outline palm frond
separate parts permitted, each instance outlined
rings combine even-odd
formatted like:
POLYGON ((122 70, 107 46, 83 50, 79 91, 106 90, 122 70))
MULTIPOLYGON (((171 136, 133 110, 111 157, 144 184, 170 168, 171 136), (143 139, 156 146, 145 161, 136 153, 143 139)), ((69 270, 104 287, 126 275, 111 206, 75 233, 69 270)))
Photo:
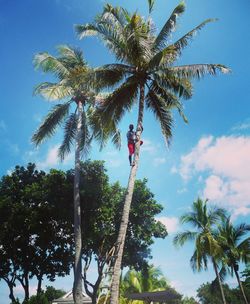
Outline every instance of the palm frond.
POLYGON ((185 99, 190 99, 192 96, 192 85, 189 79, 188 78, 184 78, 176 77, 176 75, 170 73, 166 74, 162 73, 157 73, 157 72, 153 74, 154 79, 158 85, 160 87, 171 91, 175 94, 177 94, 180 98, 182 97, 185 99))
POLYGON ((164 72, 169 71, 173 73, 178 77, 188 78, 190 79, 195 78, 199 79, 203 77, 207 74, 214 75, 216 75, 216 72, 219 71, 223 73, 229 73, 230 69, 223 65, 219 64, 193 64, 191 65, 187 65, 171 67, 169 68, 163 69, 164 72))
POLYGON ((81 129, 81 134, 79 146, 82 157, 85 157, 89 153, 91 146, 92 137, 89 131, 88 122, 87 116, 85 111, 83 109, 82 113, 81 122, 82 120, 81 129))
POLYGON ((98 31, 98 29, 94 26, 96 25, 91 24, 87 24, 83 25, 77 24, 79 25, 75 25, 75 30, 77 34, 79 39, 83 39, 85 37, 91 36, 95 36, 99 34, 98 31))
POLYGON ((197 232, 189 231, 185 231, 177 234, 176 235, 173 240, 174 245, 179 246, 183 246, 187 241, 191 241, 195 240, 195 239, 197 236, 197 232))
POLYGON ((71 101, 64 103, 55 105, 45 118, 43 122, 36 132, 34 134, 32 137, 32 141, 37 145, 41 144, 42 141, 54 135, 57 126, 61 124, 67 114, 68 114, 71 102, 71 101))
POLYGON ((161 126, 162 132, 167 143, 169 144, 172 136, 173 119, 171 111, 171 109, 168 105, 166 100, 164 99, 158 94, 153 90, 149 90, 145 98, 145 100, 147 108, 151 109, 155 115, 155 116, 159 121, 161 126))
POLYGON ((152 12, 155 1, 156 0, 148 0, 149 9, 149 13, 151 13, 152 12))
POLYGON ((174 10, 171 15, 167 21, 164 25, 160 32, 156 38, 154 44, 154 48, 158 50, 162 49, 166 44, 167 41, 166 40, 170 34, 170 33, 174 31, 176 26, 176 23, 178 16, 182 14, 185 10, 185 3, 183 2, 181 2, 174 10))
POLYGON ((71 87, 67 85, 64 81, 60 81, 62 82, 56 83, 44 82, 36 86, 33 92, 34 95, 40 95, 44 98, 50 101, 59 100, 73 95, 73 92, 71 87))
POLYGON ((200 272, 202 269, 207 270, 207 265, 208 261, 207 256, 202 249, 198 246, 197 245, 197 249, 194 252, 190 260, 190 265, 192 269, 194 272, 196 271, 200 272))
POLYGON ((123 78, 133 71, 131 67, 126 65, 120 64, 109 64, 97 68, 89 72, 86 81, 89 85, 99 91, 100 89, 113 87, 115 85, 120 82, 123 78))
POLYGON ((136 99, 138 92, 138 82, 135 76, 131 76, 125 80, 125 82, 114 91, 105 98, 104 98, 103 102, 98 111, 101 117, 104 126, 109 125, 109 122, 112 121, 117 125, 120 121, 122 117, 125 113, 125 111, 130 110, 133 104, 136 99))
POLYGON ((66 121, 64 127, 64 138, 62 143, 59 149, 58 153, 61 160, 63 160, 68 153, 70 153, 70 150, 74 140, 75 140, 76 129, 77 123, 77 118, 76 113, 72 113, 66 121))
POLYGON ((81 39, 87 36, 91 36, 95 35, 99 36, 106 46, 116 55, 117 59, 119 59, 123 61, 127 58, 126 49, 126 44, 123 35, 122 35, 111 25, 107 23, 106 24, 104 20, 100 22, 95 23, 97 24, 76 25, 75 29, 78 35, 79 39, 81 39))
POLYGON ((55 57, 46 52, 42 52, 44 53, 40 53, 34 56, 33 62, 35 69, 40 69, 44 72, 50 72, 52 73, 61 79, 65 76, 69 74, 69 71, 66 66, 55 57))
POLYGON ((86 62, 83 58, 83 54, 81 49, 79 48, 66 45, 59 45, 57 48, 58 52, 60 56, 58 59, 69 71, 70 72, 68 76, 72 78, 72 74, 75 78, 75 74, 79 73, 80 72, 82 74, 88 71, 88 66, 86 62))
POLYGON ((183 48, 187 46, 189 42, 197 33, 199 31, 208 23, 216 21, 218 19, 208 19, 204 21, 196 27, 190 31, 178 40, 173 44, 168 47, 172 48, 174 47, 174 48, 179 55, 180 55, 183 48))
POLYGON ((173 46, 169 46, 165 48, 153 55, 148 64, 149 70, 153 71, 158 69, 158 68, 162 66, 169 65, 176 60, 177 56, 177 54, 176 50, 173 46))

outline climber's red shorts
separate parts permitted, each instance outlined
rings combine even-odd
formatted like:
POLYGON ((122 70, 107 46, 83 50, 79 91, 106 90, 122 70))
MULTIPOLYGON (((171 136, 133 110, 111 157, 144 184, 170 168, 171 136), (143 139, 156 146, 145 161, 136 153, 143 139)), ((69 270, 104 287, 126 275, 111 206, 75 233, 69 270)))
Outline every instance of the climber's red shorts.
MULTIPOLYGON (((134 154, 135 150, 135 144, 133 143, 128 143, 129 155, 130 155, 134 154)), ((143 141, 140 141, 140 145, 144 144, 143 143, 143 141)))

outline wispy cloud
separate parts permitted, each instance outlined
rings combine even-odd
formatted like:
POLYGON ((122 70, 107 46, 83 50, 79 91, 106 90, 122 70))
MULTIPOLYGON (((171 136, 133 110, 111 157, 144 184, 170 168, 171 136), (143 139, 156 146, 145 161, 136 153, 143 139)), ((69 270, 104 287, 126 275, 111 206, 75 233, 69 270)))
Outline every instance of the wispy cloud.
POLYGON ((244 136, 223 136, 215 139, 213 136, 208 136, 200 139, 198 143, 191 151, 191 152, 181 157, 181 164, 179 168, 179 173, 186 182, 193 177, 199 175, 199 180, 203 185, 203 196, 214 202, 222 205, 232 211, 234 216, 250 214, 250 173, 249 166, 250 144, 250 137, 244 136), (202 173, 203 178, 200 177, 202 173))
POLYGON ((250 118, 249 118, 244 121, 244 122, 236 124, 237 125, 233 126, 232 131, 244 131, 248 129, 250 129, 250 118))
POLYGON ((153 159, 153 165, 156 167, 165 163, 166 163, 166 158, 162 157, 157 157, 153 159))
POLYGON ((38 168, 41 169, 45 170, 59 165, 65 165, 73 161, 74 157, 73 153, 68 154, 63 161, 64 162, 61 162, 58 156, 58 153, 59 145, 55 145, 49 149, 45 158, 43 161, 39 161, 37 164, 38 168))
POLYGON ((179 229, 179 219, 176 217, 170 217, 160 216, 162 217, 158 217, 155 219, 159 221, 163 224, 164 224, 167 229, 168 233, 171 234, 172 234, 178 231, 179 229))

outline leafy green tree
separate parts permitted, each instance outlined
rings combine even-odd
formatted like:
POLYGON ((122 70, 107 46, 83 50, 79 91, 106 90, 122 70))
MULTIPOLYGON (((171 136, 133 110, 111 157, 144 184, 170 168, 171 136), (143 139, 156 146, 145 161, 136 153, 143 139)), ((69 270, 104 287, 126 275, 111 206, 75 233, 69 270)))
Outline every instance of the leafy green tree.
MULTIPOLYGON (((216 304, 220 304, 221 302, 221 296, 218 290, 214 288, 212 283, 205 283, 207 284, 203 284, 198 288, 197 292, 197 296, 199 300, 199 303, 204 304, 212 304, 210 303, 216 304)), ((231 289, 227 284, 223 284, 223 289, 225 293, 225 297, 228 304, 244 304, 244 301, 241 296, 241 291, 237 288, 235 288, 231 289)), ((250 289, 246 289, 247 295, 249 295, 250 291, 250 289)))
MULTIPOLYGON (((74 205, 74 234, 75 246, 74 277, 73 292, 75 303, 80 304, 82 301, 82 270, 81 253, 82 249, 81 230, 81 219, 79 186, 80 180, 80 162, 81 154, 87 153, 90 147, 90 143, 91 137, 89 129, 89 125, 90 113, 94 112, 90 109, 93 104, 94 96, 86 85, 86 79, 90 69, 84 60, 81 50, 64 45, 58 47, 59 56, 55 57, 47 53, 41 53, 36 55, 34 59, 34 65, 43 71, 52 73, 58 80, 56 83, 44 82, 37 86, 34 92, 49 100, 62 100, 63 102, 55 105, 46 117, 32 138, 33 142, 37 145, 41 144, 44 140, 52 136, 59 125, 64 124, 64 138, 59 150, 59 155, 63 160, 65 155, 69 153, 73 144, 75 144, 74 205), (71 108, 74 111, 70 112, 71 108)), ((102 141, 106 135, 115 134, 114 141, 119 142, 119 137, 113 125, 110 124, 108 129, 103 133, 99 130, 98 136, 103 135, 102 141)))
MULTIPOLYGON (((129 215, 138 165, 140 152, 140 139, 142 130, 144 110, 145 106, 153 112, 160 123, 163 134, 168 142, 171 138, 173 121, 172 110, 177 109, 185 121, 186 121, 179 98, 189 99, 192 95, 192 79, 200 79, 206 74, 214 75, 217 71, 226 72, 230 71, 222 64, 198 64, 178 66, 174 66, 174 62, 181 55, 184 48, 199 30, 212 20, 206 20, 174 43, 168 44, 170 34, 175 30, 177 17, 185 11, 185 6, 182 1, 174 10, 170 17, 166 22, 159 34, 155 34, 155 27, 150 19, 146 20, 137 13, 131 14, 123 8, 106 5, 101 15, 97 16, 93 24, 77 25, 76 30, 80 38, 92 35, 98 35, 105 44, 121 63, 109 64, 95 69, 88 81, 93 82, 97 89, 105 87, 115 87, 114 91, 107 95, 103 100, 98 111, 103 114, 102 125, 109 125, 110 120, 114 119, 116 123, 120 122, 125 112, 130 109, 138 101, 139 106, 137 123, 134 164, 131 168, 121 224, 117 241, 117 257, 114 269, 111 297, 111 304, 117 304, 118 299, 120 272, 129 215)), ((152 7, 153 1, 150 1, 152 7)))
POLYGON ((194 241, 195 245, 195 249, 190 261, 192 269, 195 271, 200 271, 207 268, 208 257, 211 259, 216 276, 218 281, 222 299, 223 303, 226 304, 226 301, 223 289, 220 274, 219 276, 218 266, 217 264, 221 257, 222 253, 222 249, 217 241, 214 237, 212 230, 216 227, 225 216, 225 210, 220 208, 214 207, 208 208, 207 204, 207 200, 203 202, 199 197, 197 201, 193 202, 191 211, 181 216, 180 220, 182 224, 189 224, 196 229, 193 231, 187 230, 183 232, 177 234, 174 238, 174 244, 178 246, 182 246, 188 241, 194 241))
POLYGON ((234 273, 237 279, 245 304, 249 304, 242 284, 240 278, 238 270, 240 262, 246 263, 250 261, 250 237, 243 238, 250 230, 250 225, 243 223, 236 226, 233 225, 229 217, 225 218, 221 224, 218 228, 218 233, 217 231, 216 237, 221 247, 222 247, 225 258, 226 263, 231 270, 232 275, 234 273))
POLYGON ((184 297, 181 302, 181 304, 198 304, 198 302, 192 297, 184 297))
POLYGON ((46 286, 46 290, 45 290, 44 294, 48 300, 50 304, 53 300, 54 300, 63 296, 66 292, 60 289, 57 289, 52 286, 46 286))
POLYGON ((9 175, 3 176, 0 182, 0 224, 3 228, 0 232, 0 257, 1 261, 0 268, 0 278, 4 280, 8 284, 10 291, 10 300, 15 301, 13 290, 16 280, 24 287, 25 300, 29 300, 29 280, 35 276, 37 279, 37 293, 41 293, 41 285, 44 275, 52 282, 56 276, 63 276, 69 273, 72 262, 72 223, 69 227, 67 207, 69 197, 72 190, 67 187, 66 175, 59 171, 53 171, 49 174, 35 169, 35 164, 29 164, 26 168, 21 166, 16 166, 15 170, 9 175))

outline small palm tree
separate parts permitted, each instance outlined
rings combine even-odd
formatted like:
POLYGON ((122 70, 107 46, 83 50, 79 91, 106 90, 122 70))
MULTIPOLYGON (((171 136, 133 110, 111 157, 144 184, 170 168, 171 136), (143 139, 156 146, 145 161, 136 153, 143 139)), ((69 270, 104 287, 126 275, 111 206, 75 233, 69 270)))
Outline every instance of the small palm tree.
POLYGON ((195 249, 193 255, 190 260, 191 266, 194 271, 200 271, 207 268, 208 259, 210 258, 212 262, 216 276, 219 285, 222 298, 224 304, 226 303, 224 292, 222 286, 221 278, 219 273, 217 264, 222 255, 222 250, 217 241, 214 237, 212 231, 219 223, 225 216, 225 210, 220 208, 215 207, 208 209, 207 200, 203 201, 199 198, 193 203, 191 211, 181 216, 180 220, 182 224, 190 224, 197 230, 193 231, 188 230, 177 234, 174 238, 174 244, 178 246, 182 246, 188 241, 194 241, 195 245, 195 249))
POLYGON ((63 142, 59 148, 59 155, 62 160, 70 152, 72 145, 75 145, 75 163, 74 186, 74 226, 75 248, 74 273, 74 280, 73 291, 74 299, 77 304, 82 303, 82 268, 81 253, 82 249, 81 232, 81 217, 79 188, 80 168, 80 162, 81 156, 89 151, 91 139, 94 136, 103 141, 110 135, 114 134, 113 141, 119 145, 119 135, 118 131, 114 129, 114 125, 110 124, 109 129, 105 129, 101 128, 100 124, 97 126, 99 120, 93 113, 93 103, 95 96, 86 85, 86 79, 90 69, 84 60, 80 49, 64 45, 58 47, 59 56, 55 57, 47 53, 39 53, 34 58, 34 62, 35 68, 40 69, 45 72, 50 72, 57 78, 57 82, 53 83, 49 82, 44 82, 38 85, 34 90, 34 94, 38 94, 47 99, 53 101, 63 100, 62 102, 55 105, 46 117, 38 129, 33 135, 32 140, 36 145, 40 145, 44 140, 52 136, 56 131, 57 127, 63 124, 64 136, 63 142), (94 127, 94 133, 91 134, 88 124, 94 127))
POLYGON ((230 217, 223 220, 221 225, 220 225, 216 234, 216 238, 218 242, 222 248, 225 256, 226 263, 231 270, 232 275, 234 273, 236 277, 243 297, 246 304, 249 304, 242 284, 239 275, 238 270, 239 266, 239 262, 242 262, 246 264, 250 261, 250 237, 243 238, 250 230, 250 225, 243 223, 236 226, 233 225, 230 220, 230 217))
POLYGON ((173 109, 177 109, 186 122, 186 118, 183 113, 180 98, 189 99, 192 95, 192 87, 191 80, 195 78, 201 79, 205 74, 215 75, 217 71, 226 72, 230 71, 222 64, 201 64, 174 66, 174 62, 181 55, 184 48, 197 32, 212 20, 206 20, 174 43, 168 43, 169 36, 175 30, 177 17, 184 12, 185 6, 182 1, 174 10, 160 32, 156 34, 151 19, 146 20, 137 13, 131 14, 123 8, 106 5, 102 14, 98 16, 93 24, 77 25, 76 30, 80 38, 97 34, 120 62, 106 65, 94 70, 93 75, 88 79, 93 81, 98 89, 105 87, 116 89, 104 99, 99 111, 103 116, 102 124, 107 126, 112 119, 118 124, 126 111, 131 109, 138 99, 139 106, 138 113, 134 163, 131 169, 120 228, 117 241, 117 257, 114 268, 113 281, 111 288, 111 304, 118 304, 120 271, 130 209, 140 152, 140 139, 142 130, 144 110, 145 106, 155 114, 156 118, 160 123, 163 134, 168 143, 172 135, 173 118, 171 113, 173 109))
MULTIPOLYGON (((130 269, 121 280, 121 298, 123 299, 122 303, 127 303, 126 296, 131 293, 151 292, 165 290, 168 288, 170 288, 167 280, 160 269, 151 265, 145 265, 141 271, 137 271, 133 269, 130 269)), ((144 302, 141 301, 134 301, 139 304, 144 302)))

